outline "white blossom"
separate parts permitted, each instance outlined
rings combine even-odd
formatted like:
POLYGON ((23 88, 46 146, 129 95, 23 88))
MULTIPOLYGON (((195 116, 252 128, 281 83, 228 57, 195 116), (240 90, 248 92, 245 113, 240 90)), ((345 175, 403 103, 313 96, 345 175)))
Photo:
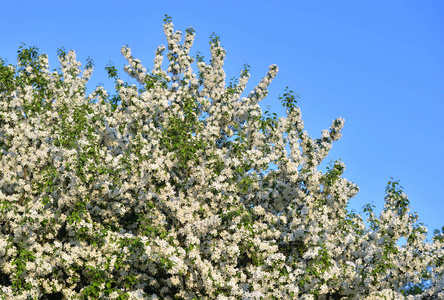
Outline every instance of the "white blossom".
POLYGON ((120 78, 116 79, 116 93, 122 102, 114 109, 107 102, 109 93, 100 86, 87 96, 85 87, 93 68, 81 69, 74 50, 60 55, 61 72, 50 71, 46 54, 39 56, 40 69, 22 65, 5 67, 24 79, 37 78, 45 83, 40 92, 50 95, 39 112, 28 109, 37 92, 27 79, 15 82, 15 91, 1 91, 0 116, 3 121, 0 131, 0 271, 0 297, 7 299, 40 298, 55 291, 62 293, 65 299, 78 299, 81 293, 92 299, 116 299, 124 292, 131 299, 319 299, 335 294, 354 299, 417 299, 424 296, 443 297, 443 233, 437 234, 432 242, 425 241, 426 230, 410 210, 408 197, 392 182, 388 185, 384 209, 378 217, 372 209, 368 209, 368 227, 361 216, 350 214, 346 203, 359 192, 357 186, 341 176, 346 167, 343 162, 336 162, 325 172, 317 169, 341 134, 345 121, 340 117, 315 140, 305 131, 299 107, 287 108, 287 116, 270 123, 264 121, 259 101, 268 95, 268 87, 279 71, 274 64, 247 97, 242 97, 250 75, 247 69, 242 71, 237 85, 228 87, 223 67, 226 53, 217 36, 211 40, 211 62, 197 61, 198 75, 193 72, 194 57, 189 55, 195 33, 190 27, 182 44, 182 32, 174 30, 173 22, 166 21, 163 28, 168 42, 156 50, 153 68, 150 72, 126 45, 120 50, 128 63, 123 70, 138 83, 129 86, 120 78), (421 295, 404 297, 400 291, 408 283, 419 284, 423 270, 430 272, 430 284, 421 295), (162 67, 165 49, 168 62, 165 71, 162 67), (407 241, 401 247, 395 243, 402 237, 407 241))

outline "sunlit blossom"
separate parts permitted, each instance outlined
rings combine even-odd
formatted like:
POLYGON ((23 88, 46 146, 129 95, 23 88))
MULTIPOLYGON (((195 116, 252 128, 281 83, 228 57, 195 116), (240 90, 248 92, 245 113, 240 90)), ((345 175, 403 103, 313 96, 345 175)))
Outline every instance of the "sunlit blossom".
POLYGON ((138 82, 130 85, 115 76, 117 107, 111 107, 109 93, 101 86, 86 96, 85 86, 93 71, 92 67, 82 69, 74 51, 59 52, 61 71, 50 72, 46 55, 35 56, 41 68, 33 68, 22 60, 17 67, 7 65, 1 72, 14 72, 23 80, 11 82, 13 89, 0 89, 0 225, 0 282, 0 296, 10 299, 38 298, 44 293, 61 292, 66 299, 76 299, 81 294, 94 298, 116 299, 124 292, 132 299, 317 299, 318 295, 338 295, 355 299, 417 299, 429 295, 443 297, 444 234, 438 233, 432 242, 425 242, 426 230, 410 211, 408 198, 393 180, 387 187, 384 209, 378 218, 370 206, 366 209, 370 226, 366 226, 362 217, 347 211, 347 202, 358 193, 358 186, 341 177, 345 169, 344 162, 336 161, 324 172, 318 168, 340 136, 345 120, 339 117, 315 140, 305 132, 300 110, 290 96, 281 98, 288 116, 273 120, 264 118, 259 102, 267 96, 268 88, 278 71, 277 65, 271 65, 264 77, 247 96, 243 94, 250 76, 247 66, 241 73, 237 82, 227 85, 223 65, 227 54, 216 35, 210 41, 211 58, 208 63, 201 57, 189 56, 194 39, 194 30, 174 31, 173 23, 167 18, 163 28, 168 44, 156 49, 153 68, 150 72, 135 55, 128 45, 120 50, 128 63, 123 70, 138 82), (404 297, 401 290, 409 283, 419 283, 425 270, 430 273, 430 285, 419 295, 404 297), (46 97, 39 111, 30 109, 35 97, 46 97), (395 243, 402 237, 407 241, 401 247, 395 243), (33 82, 36 77, 42 85, 39 91, 33 82), (163 66, 164 56, 169 60, 164 71, 163 66), (112 279, 112 286, 102 278, 112 279))

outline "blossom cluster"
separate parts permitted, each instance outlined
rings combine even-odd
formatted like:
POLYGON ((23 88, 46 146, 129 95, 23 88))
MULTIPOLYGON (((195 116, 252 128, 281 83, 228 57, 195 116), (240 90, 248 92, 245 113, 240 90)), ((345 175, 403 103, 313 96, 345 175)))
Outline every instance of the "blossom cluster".
POLYGON ((121 52, 128 62, 124 69, 138 84, 127 84, 117 76, 114 67, 106 68, 116 85, 118 104, 111 106, 112 98, 102 86, 87 95, 85 86, 93 70, 91 62, 81 70, 74 51, 59 51, 60 70, 50 71, 47 56, 38 54, 36 48, 20 49, 17 66, 0 63, 0 298, 5 299, 45 299, 50 296, 69 299, 401 299, 444 298, 444 233, 436 233, 432 242, 426 241, 426 229, 410 211, 408 199, 396 181, 389 182, 386 192, 385 207, 378 218, 370 205, 366 208, 368 227, 360 215, 347 210, 347 202, 359 192, 355 184, 342 177, 345 167, 342 161, 335 162, 325 171, 317 170, 336 140, 340 139, 344 120, 338 117, 319 139, 312 139, 304 129, 301 113, 292 94, 287 92, 281 99, 287 110, 287 116, 278 118, 264 116, 258 102, 267 96, 268 87, 279 69, 273 64, 264 78, 247 96, 243 96, 250 76, 246 67, 236 82, 226 85, 223 66, 226 53, 217 36, 211 39, 211 61, 207 64, 199 54, 196 59, 189 54, 195 35, 193 28, 186 30, 185 41, 181 45, 182 33, 174 30, 172 21, 168 17, 163 25, 168 47, 160 46, 156 51, 152 72, 147 70, 125 45, 121 52), (429 280, 420 292, 408 292, 425 281, 429 280), (165 49, 168 61, 166 72, 162 69, 165 49), (405 239, 404 245, 397 245, 401 238, 405 239), (270 169, 270 164, 276 164, 277 170, 270 169))

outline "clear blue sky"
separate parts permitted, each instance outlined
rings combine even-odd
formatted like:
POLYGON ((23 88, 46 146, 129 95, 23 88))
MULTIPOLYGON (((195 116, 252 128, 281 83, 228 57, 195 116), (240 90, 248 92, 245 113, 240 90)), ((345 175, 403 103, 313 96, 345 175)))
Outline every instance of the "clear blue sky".
POLYGON ((124 61, 119 49, 126 43, 147 68, 151 68, 156 47, 166 43, 162 27, 163 14, 171 15, 176 29, 184 30, 192 25, 197 32, 192 54, 198 50, 209 58, 209 38, 213 31, 218 34, 227 52, 226 67, 227 79, 237 75, 245 62, 251 66, 251 79, 248 88, 253 88, 266 73, 270 64, 277 64, 280 70, 269 90, 269 96, 259 104, 265 112, 267 105, 281 117, 286 113, 277 99, 287 85, 301 96, 300 105, 306 129, 312 137, 318 138, 322 129, 329 128, 334 118, 341 116, 346 120, 342 139, 335 143, 327 161, 341 158, 347 166, 345 177, 359 185, 360 193, 350 202, 350 207, 359 211, 365 203, 373 203, 379 212, 382 208, 386 183, 392 178, 399 180, 411 202, 412 211, 417 211, 430 233, 444 225, 444 160, 443 156, 444 96, 444 4, 441 0, 429 1, 189 1, 82 1, 17 0, 3 1, 0 22, 0 56, 15 64, 17 51, 22 42, 29 46, 38 46, 41 52, 48 54, 52 69, 58 67, 57 48, 75 49, 78 59, 84 62, 88 56, 94 60, 95 68, 89 90, 101 83, 108 89, 112 89, 113 83, 107 79, 104 67, 111 59, 121 71, 124 61))

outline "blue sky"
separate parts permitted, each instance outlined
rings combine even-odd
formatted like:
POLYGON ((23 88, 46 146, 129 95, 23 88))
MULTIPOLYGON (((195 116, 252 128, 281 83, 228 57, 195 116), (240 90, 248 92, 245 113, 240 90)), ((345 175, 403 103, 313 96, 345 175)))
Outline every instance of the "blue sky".
POLYGON ((444 95, 444 4, 441 0, 428 1, 162 1, 82 1, 17 0, 3 2, 0 23, 0 56, 15 65, 17 51, 22 42, 29 46, 37 46, 41 52, 48 54, 52 69, 58 67, 57 48, 74 49, 82 63, 90 56, 95 62, 95 71, 89 85, 89 91, 100 83, 112 92, 113 84, 107 77, 104 67, 111 59, 121 71, 125 62, 120 53, 121 46, 128 43, 133 53, 148 68, 152 67, 155 50, 160 44, 166 44, 161 23, 166 13, 171 16, 176 29, 184 30, 192 25, 197 32, 192 54, 200 52, 209 57, 209 37, 214 32, 219 35, 227 54, 225 65, 228 79, 237 76, 246 62, 251 66, 251 79, 247 88, 252 89, 266 73, 270 64, 278 64, 280 71, 269 89, 269 96, 259 104, 265 112, 267 105, 279 116, 286 115, 278 99, 287 85, 301 96, 299 103, 307 130, 313 138, 319 137, 322 129, 329 128, 335 118, 341 116, 346 120, 342 139, 335 143, 326 161, 341 159, 347 166, 344 176, 359 185, 361 191, 350 203, 350 208, 360 211, 364 203, 374 203, 378 212, 382 209, 385 187, 390 177, 399 180, 411 202, 412 211, 416 211, 431 233, 444 225, 444 160, 443 155, 444 95))

